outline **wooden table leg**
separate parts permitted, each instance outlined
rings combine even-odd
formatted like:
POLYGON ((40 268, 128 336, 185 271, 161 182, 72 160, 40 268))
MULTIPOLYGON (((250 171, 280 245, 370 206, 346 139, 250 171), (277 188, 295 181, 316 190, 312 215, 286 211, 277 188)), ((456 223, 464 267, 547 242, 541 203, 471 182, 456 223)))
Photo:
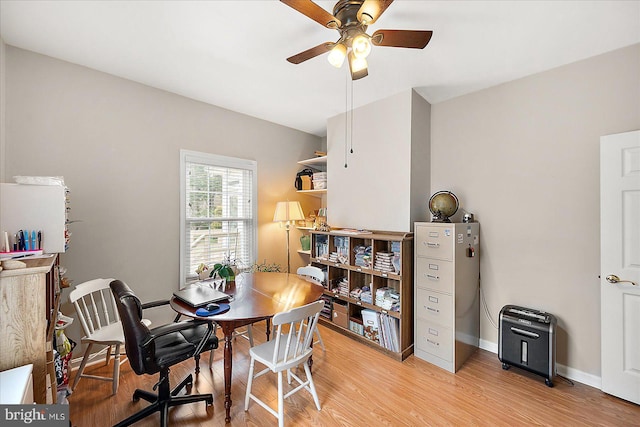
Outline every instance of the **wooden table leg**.
POLYGON ((229 423, 231 419, 230 416, 230 411, 232 402, 231 397, 232 362, 232 341, 234 328, 227 326, 223 327, 225 343, 224 348, 224 369, 225 391, 225 400, 224 404, 226 413, 225 422, 229 423))

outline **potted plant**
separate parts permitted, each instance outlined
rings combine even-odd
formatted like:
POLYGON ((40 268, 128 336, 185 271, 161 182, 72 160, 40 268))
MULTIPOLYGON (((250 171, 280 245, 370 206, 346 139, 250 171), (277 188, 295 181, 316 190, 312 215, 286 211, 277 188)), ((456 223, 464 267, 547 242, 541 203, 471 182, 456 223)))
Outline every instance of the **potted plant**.
POLYGON ((236 259, 232 259, 230 254, 226 254, 223 261, 219 263, 214 264, 209 273, 209 277, 214 279, 218 277, 225 280, 227 282, 235 281, 235 277, 239 270, 237 264, 236 259))
POLYGON ((222 263, 216 263, 209 274, 209 277, 214 278, 217 276, 221 278, 225 279, 226 282, 234 281, 236 273, 234 268, 235 266, 228 262, 222 263))

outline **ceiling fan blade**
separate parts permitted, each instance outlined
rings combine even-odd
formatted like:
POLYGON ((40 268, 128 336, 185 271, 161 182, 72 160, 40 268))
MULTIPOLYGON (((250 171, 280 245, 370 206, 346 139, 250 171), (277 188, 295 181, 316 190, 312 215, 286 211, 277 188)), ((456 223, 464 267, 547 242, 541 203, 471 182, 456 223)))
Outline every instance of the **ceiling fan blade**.
POLYGON ((408 48, 423 49, 429 42, 432 36, 433 32, 424 30, 386 30, 382 29, 375 32, 371 37, 372 43, 377 46, 398 47, 408 48))
POLYGON ((326 27, 329 28, 335 29, 340 27, 341 23, 340 21, 324 9, 312 1, 310 0, 279 0, 283 3, 287 5, 313 20, 326 27))
POLYGON ((357 15, 358 21, 366 25, 369 25, 374 23, 382 14, 389 6, 394 0, 365 0, 358 11, 357 15))
POLYGON ((294 64, 299 64, 305 61, 325 53, 329 51, 333 47, 335 43, 327 42, 301 52, 288 58, 287 57, 287 61, 294 64))

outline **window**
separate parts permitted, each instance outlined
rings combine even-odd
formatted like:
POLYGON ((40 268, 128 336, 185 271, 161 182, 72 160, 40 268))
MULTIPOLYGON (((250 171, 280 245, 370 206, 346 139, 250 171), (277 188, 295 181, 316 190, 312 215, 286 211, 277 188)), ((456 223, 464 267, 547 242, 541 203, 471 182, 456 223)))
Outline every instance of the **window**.
POLYGON ((253 264, 256 256, 257 205, 257 161, 248 160, 183 150, 180 150, 181 197, 180 276, 181 287, 197 278, 196 270, 200 263, 210 265, 227 260, 235 261, 239 267, 247 267, 253 264))

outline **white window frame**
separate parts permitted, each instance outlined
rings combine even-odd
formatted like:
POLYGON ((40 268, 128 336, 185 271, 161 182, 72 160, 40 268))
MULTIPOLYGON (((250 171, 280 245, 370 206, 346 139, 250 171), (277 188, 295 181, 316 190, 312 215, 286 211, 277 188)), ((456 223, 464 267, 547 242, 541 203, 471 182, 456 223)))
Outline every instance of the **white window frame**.
POLYGON ((185 287, 188 282, 186 280, 189 273, 196 273, 184 271, 189 267, 186 264, 187 247, 186 246, 187 216, 186 193, 186 179, 187 163, 200 163, 213 166, 242 169, 250 170, 252 173, 252 196, 251 211, 252 218, 251 231, 253 243, 250 248, 251 254, 251 263, 255 262, 257 255, 257 178, 257 161, 193 151, 187 150, 180 150, 180 288, 185 287))

